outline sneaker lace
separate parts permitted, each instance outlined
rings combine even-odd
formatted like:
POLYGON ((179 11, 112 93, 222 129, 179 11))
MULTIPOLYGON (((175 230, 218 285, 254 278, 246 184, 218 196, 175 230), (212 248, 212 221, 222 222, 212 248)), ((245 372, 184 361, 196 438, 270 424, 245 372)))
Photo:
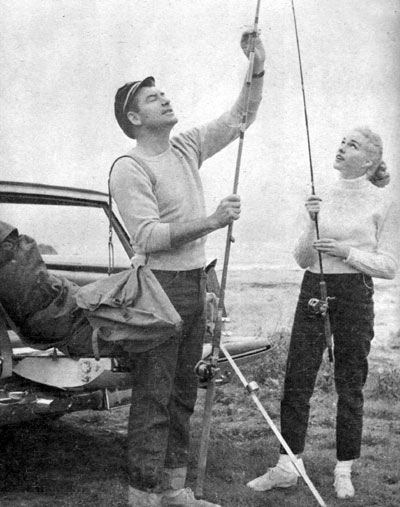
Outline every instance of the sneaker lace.
POLYGON ((191 488, 187 487, 188 488, 184 488, 183 493, 187 498, 192 500, 193 499, 195 498, 193 490, 191 488))
POLYGON ((274 467, 269 469, 269 473, 270 471, 271 475, 278 474, 290 475, 294 474, 297 475, 295 469, 290 469, 279 463, 274 467))
POLYGON ((194 493, 191 488, 188 487, 183 489, 178 490, 175 496, 179 496, 179 498, 186 501, 187 500, 191 500, 191 501, 195 499, 194 493))

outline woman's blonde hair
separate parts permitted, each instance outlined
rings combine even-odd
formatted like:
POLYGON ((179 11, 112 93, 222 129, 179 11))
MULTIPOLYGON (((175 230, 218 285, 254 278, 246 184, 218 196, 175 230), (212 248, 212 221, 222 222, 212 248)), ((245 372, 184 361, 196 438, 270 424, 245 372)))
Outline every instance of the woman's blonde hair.
POLYGON ((357 127, 355 130, 361 133, 366 138, 367 142, 366 148, 373 163, 373 174, 369 177, 369 181, 373 184, 379 187, 384 187, 390 182, 390 175, 387 171, 386 163, 382 160, 383 150, 383 145, 381 137, 375 133, 368 127, 357 127))

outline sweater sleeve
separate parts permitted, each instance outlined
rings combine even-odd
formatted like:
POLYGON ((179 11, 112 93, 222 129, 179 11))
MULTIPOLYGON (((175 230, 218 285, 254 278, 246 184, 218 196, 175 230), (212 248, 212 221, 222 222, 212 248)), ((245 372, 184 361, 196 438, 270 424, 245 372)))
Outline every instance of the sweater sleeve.
MULTIPOLYGON (((244 84, 238 98, 230 110, 227 111, 218 118, 207 123, 202 126, 191 129, 177 136, 172 140, 179 149, 179 145, 190 147, 194 151, 200 167, 203 162, 224 148, 238 137, 240 133, 240 127, 245 110, 246 83, 244 84)), ((250 91, 249 106, 246 128, 250 126, 255 120, 258 109, 262 99, 263 78, 257 78, 252 80, 250 91)))
POLYGON ((149 253, 171 249, 169 224, 161 222, 156 198, 153 189, 153 184, 151 180, 151 175, 131 159, 126 157, 118 161, 115 165, 111 176, 110 187, 111 194, 117 205, 119 212, 131 238, 132 245, 138 248, 138 253, 149 253))
POLYGON ((293 255, 297 263, 302 269, 306 269, 318 260, 318 252, 312 247, 313 243, 316 238, 316 232, 315 223, 309 217, 308 213, 303 211, 297 222, 302 225, 301 229, 302 231, 295 244, 294 248, 293 255))
POLYGON ((377 246, 374 252, 367 252, 351 246, 349 256, 345 260, 345 262, 360 271, 373 277, 388 279, 393 279, 398 269, 399 256, 400 252, 400 218, 399 207, 392 203, 388 208, 386 214, 379 225, 377 232, 377 246))

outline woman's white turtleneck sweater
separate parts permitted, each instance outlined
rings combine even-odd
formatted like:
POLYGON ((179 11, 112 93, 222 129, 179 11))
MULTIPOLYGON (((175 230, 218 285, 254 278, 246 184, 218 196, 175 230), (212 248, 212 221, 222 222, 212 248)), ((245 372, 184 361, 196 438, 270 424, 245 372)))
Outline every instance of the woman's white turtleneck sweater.
MULTIPOLYGON (((361 178, 351 179, 339 178, 333 186, 322 190, 317 194, 322 199, 320 211, 318 215, 319 237, 333 239, 344 243, 350 247, 350 253, 346 259, 322 254, 322 258, 324 273, 330 274, 349 273, 357 273, 361 272, 374 277, 390 279, 394 278, 397 270, 400 246, 400 218, 387 190, 377 187, 369 182, 363 175, 361 178)), ((315 222, 311 220, 306 212, 306 224, 302 233, 295 244, 294 256, 299 266, 315 273, 320 273, 318 253, 312 246, 313 242, 316 238, 316 231, 315 222)))

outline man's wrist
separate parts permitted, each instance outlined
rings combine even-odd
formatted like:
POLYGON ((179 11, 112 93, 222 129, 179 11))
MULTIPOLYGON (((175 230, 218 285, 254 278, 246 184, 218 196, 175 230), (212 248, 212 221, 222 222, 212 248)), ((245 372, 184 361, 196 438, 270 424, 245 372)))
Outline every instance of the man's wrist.
POLYGON ((207 233, 216 231, 217 230, 221 227, 218 220, 213 216, 215 215, 211 215, 206 218, 206 223, 207 233))

